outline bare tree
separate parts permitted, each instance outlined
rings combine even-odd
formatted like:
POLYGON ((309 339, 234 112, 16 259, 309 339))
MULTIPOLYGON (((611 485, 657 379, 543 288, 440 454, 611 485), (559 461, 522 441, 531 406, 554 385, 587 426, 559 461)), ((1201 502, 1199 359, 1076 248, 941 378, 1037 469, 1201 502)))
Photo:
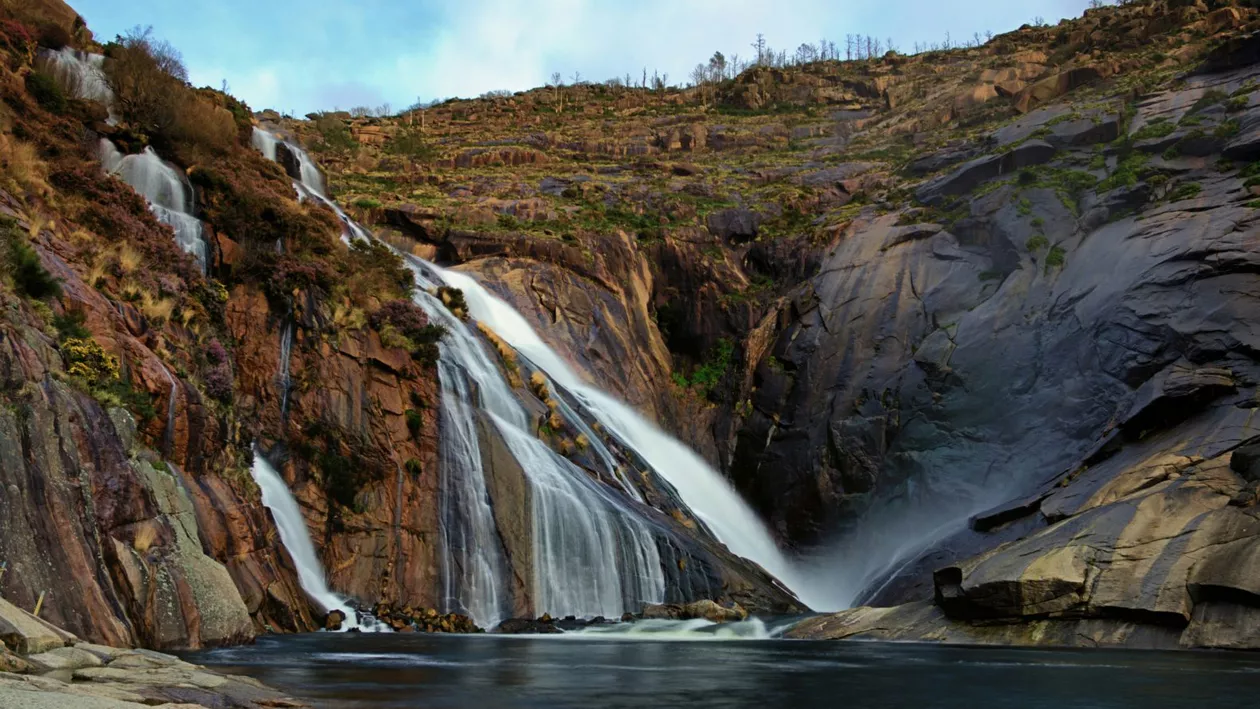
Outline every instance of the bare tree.
POLYGON ((758 65, 765 64, 767 60, 767 44, 763 33, 758 33, 756 36, 756 41, 750 45, 756 51, 757 61, 756 59, 758 65))
POLYGON ((572 84, 575 86, 581 85, 583 82, 582 77, 579 71, 575 71, 572 80, 572 84))

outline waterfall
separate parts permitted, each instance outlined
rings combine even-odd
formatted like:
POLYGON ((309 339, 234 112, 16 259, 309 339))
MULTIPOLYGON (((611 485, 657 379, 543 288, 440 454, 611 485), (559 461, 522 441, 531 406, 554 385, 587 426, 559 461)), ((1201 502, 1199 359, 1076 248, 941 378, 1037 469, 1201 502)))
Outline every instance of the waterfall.
MULTIPOLYGON (((732 487, 687 447, 653 427, 624 405, 582 383, 553 350, 546 347, 521 316, 466 275, 443 270, 412 256, 403 257, 416 278, 415 303, 448 332, 439 343, 440 416, 442 588, 446 610, 464 612, 482 626, 495 625, 509 608, 510 579, 482 463, 478 418, 483 412, 525 473, 531 492, 533 539, 533 586, 536 611, 554 614, 615 617, 665 599, 665 572, 657 544, 660 531, 639 508, 642 498, 608 449, 563 397, 570 395, 677 490, 684 504, 732 551, 762 564, 770 572, 790 580, 792 569, 754 513, 742 501, 732 487), (553 395, 559 413, 591 442, 590 450, 611 479, 609 486, 600 482, 536 438, 531 417, 506 381, 499 364, 465 322, 451 314, 433 293, 441 284, 463 289, 473 317, 491 328, 560 387, 553 395)), ((346 225, 346 240, 372 237, 325 196, 319 172, 301 148, 285 143, 301 166, 294 178, 298 196, 326 203, 346 225)), ((255 135, 254 144, 266 157, 275 155, 278 138, 255 135)))
POLYGON ((323 177, 313 160, 304 149, 292 142, 282 140, 268 131, 254 127, 250 144, 272 162, 278 162, 278 146, 283 144, 298 162, 298 175, 289 174, 293 179, 299 202, 312 198, 330 208, 343 224, 343 233, 342 240, 348 244, 352 240, 370 241, 372 237, 367 231, 351 218, 332 200, 327 196, 323 177))
POLYGON ((603 392, 585 384, 561 357, 544 343, 527 321, 507 303, 492 295, 476 280, 459 272, 437 269, 442 279, 451 286, 462 290, 471 315, 488 326, 578 399, 610 433, 649 464, 651 468, 673 487, 685 505, 733 553, 756 562, 794 591, 810 607, 821 610, 837 604, 824 589, 812 588, 776 545, 765 526, 730 483, 687 446, 666 434, 640 416, 629 407, 603 392))
POLYGON ((168 458, 172 456, 174 447, 175 423, 177 415, 177 395, 179 387, 176 380, 164 363, 161 368, 171 387, 169 395, 164 442, 165 453, 168 458))
POLYGON ((106 82, 103 69, 106 58, 102 55, 89 53, 66 47, 59 50, 42 50, 40 55, 44 70, 50 74, 68 94, 80 99, 100 102, 111 109, 109 121, 113 125, 117 120, 113 113, 114 94, 106 82))
POLYGON ((288 403, 291 386, 290 366, 291 352, 294 335, 295 325, 291 315, 286 321, 281 331, 278 373, 278 384, 281 390, 281 418, 282 424, 287 418, 288 403))
POLYGON ((589 617, 618 617, 628 609, 638 609, 645 603, 661 603, 665 593, 665 579, 653 532, 638 515, 624 507, 572 463, 554 452, 538 439, 496 418, 495 424, 531 483, 534 562, 537 567, 534 583, 535 602, 539 609, 557 609, 560 613, 589 617))
POLYGON ((99 149, 100 159, 106 172, 117 176, 143 196, 158 219, 172 228, 179 246, 195 258, 204 274, 209 259, 208 246, 204 238, 202 224, 193 214, 192 188, 183 172, 162 160, 149 146, 142 153, 123 156, 111 141, 102 137, 99 149))
POLYGON ((277 148, 280 141, 271 133, 254 127, 251 137, 251 145, 270 161, 276 162, 278 157, 277 148))
POLYGON ((263 504, 271 511, 282 542, 296 566, 300 585, 307 595, 327 612, 339 610, 346 614, 342 628, 346 630, 359 627, 356 610, 328 587, 322 566, 316 553, 302 514, 286 483, 260 452, 255 450, 251 474, 260 489, 263 504))

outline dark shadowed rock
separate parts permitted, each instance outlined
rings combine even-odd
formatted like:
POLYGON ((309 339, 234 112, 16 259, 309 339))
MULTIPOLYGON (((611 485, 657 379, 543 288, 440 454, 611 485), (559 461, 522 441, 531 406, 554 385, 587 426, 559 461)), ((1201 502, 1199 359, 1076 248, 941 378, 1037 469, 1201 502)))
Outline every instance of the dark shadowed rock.
POLYGON ((921 202, 934 205, 944 202, 947 198, 967 194, 986 181, 1006 175, 1012 175, 1022 168, 1042 164, 1052 159, 1057 149, 1046 141, 1030 140, 1005 153, 983 157, 963 165, 954 172, 931 181, 919 188, 915 197, 921 202))

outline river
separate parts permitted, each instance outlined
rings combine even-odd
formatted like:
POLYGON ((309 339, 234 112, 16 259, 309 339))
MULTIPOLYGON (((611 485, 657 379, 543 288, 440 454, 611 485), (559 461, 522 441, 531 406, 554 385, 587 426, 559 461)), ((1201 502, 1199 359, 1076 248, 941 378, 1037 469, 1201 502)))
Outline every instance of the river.
POLYGON ((319 706, 333 709, 611 707, 762 709, 766 707, 857 707, 1083 709, 1191 707, 1203 709, 1246 706, 1260 694, 1260 656, 1233 653, 985 648, 910 644, 773 640, 729 640, 705 643, 703 635, 690 635, 690 640, 616 636, 483 636, 321 633, 295 636, 265 636, 252 646, 220 649, 189 655, 188 659, 226 672, 249 675, 319 706))

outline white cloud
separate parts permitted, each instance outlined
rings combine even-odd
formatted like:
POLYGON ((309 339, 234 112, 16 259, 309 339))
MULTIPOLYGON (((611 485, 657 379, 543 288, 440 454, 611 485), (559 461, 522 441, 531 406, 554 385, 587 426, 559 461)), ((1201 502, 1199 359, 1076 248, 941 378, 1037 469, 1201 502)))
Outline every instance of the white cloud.
POLYGON ((466 0, 435 34, 431 45, 398 56, 391 67, 380 69, 374 76, 375 83, 391 83, 416 97, 473 96, 492 89, 526 89, 546 83, 553 71, 560 71, 568 82, 576 70, 586 79, 600 80, 629 73, 639 80, 643 68, 669 74, 671 82, 683 82, 693 66, 717 50, 750 56, 750 44, 760 31, 771 41, 794 47, 802 41, 815 41, 823 35, 816 18, 825 16, 834 21, 838 12, 825 0, 799 0, 785 13, 781 4, 767 0, 695 0, 683 4, 674 0, 645 0, 632 4, 616 5, 598 0, 541 0, 527 3, 514 0, 466 0))

